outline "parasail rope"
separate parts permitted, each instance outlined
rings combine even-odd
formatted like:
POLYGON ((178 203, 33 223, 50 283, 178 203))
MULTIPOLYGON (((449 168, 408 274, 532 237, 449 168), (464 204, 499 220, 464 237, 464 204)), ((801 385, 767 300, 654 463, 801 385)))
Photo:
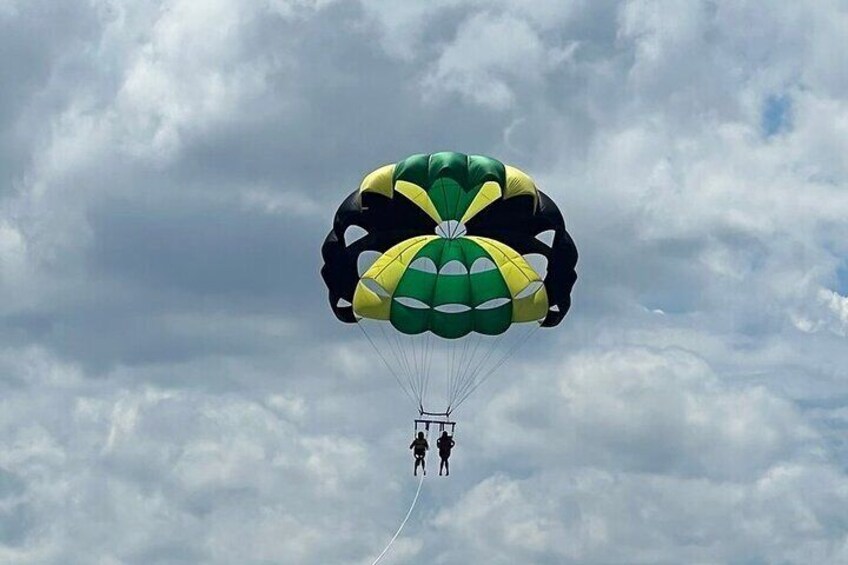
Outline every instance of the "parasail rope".
POLYGON ((455 408, 461 404, 478 388, 483 384, 502 366, 511 358, 512 354, 524 345, 540 326, 536 326, 528 331, 513 344, 503 356, 494 363, 490 368, 483 372, 482 377, 477 379, 481 372, 479 369, 471 376, 467 383, 467 386, 461 391, 460 396, 454 407, 455 408))
POLYGON ((422 474, 419 482, 418 487, 410 507, 406 515, 393 536, 387 545, 379 555, 373 562, 372 565, 375 565, 380 562, 383 557, 387 554, 392 545, 403 529, 411 514, 416 504, 426 475, 422 474))
POLYGON ((539 323, 533 327, 513 345, 507 353, 495 365, 485 372, 481 379, 477 380, 477 373, 472 378, 474 384, 468 390, 464 392, 462 396, 454 406, 454 410, 460 405, 478 388, 483 384, 504 364, 508 361, 512 354, 524 345, 538 330, 542 325, 539 323))
POLYGON ((414 394, 418 406, 420 406, 423 400, 420 385, 417 381, 418 379, 418 373, 410 360, 409 354, 411 350, 406 344, 406 340, 402 339, 398 332, 388 331, 380 324, 380 329, 387 341, 391 345, 393 340, 397 351, 396 358, 399 359, 399 367, 405 367, 408 385, 410 389, 414 394))
POLYGON ((453 391, 449 400, 449 405, 453 410, 458 404, 456 401, 473 383, 477 376, 488 364, 490 360, 497 350, 498 346, 503 340, 506 333, 502 333, 496 337, 494 341, 482 357, 475 367, 472 367, 470 373, 466 374, 464 373, 453 391))
MULTIPOLYGON (((474 371, 476 367, 484 362, 484 357, 481 358, 479 363, 475 364, 477 350, 483 339, 482 334, 477 334, 475 344, 471 350, 471 356, 457 374, 455 381, 455 386, 448 398, 448 406, 452 405, 458 396, 459 390, 463 385, 468 374, 474 371)), ((491 345, 490 350, 492 352, 499 342, 502 336, 498 336, 491 345)))
POLYGON ((429 389, 431 369, 432 367, 432 358, 434 350, 434 346, 432 342, 431 334, 427 332, 426 343, 425 377, 422 395, 422 399, 426 400, 427 393, 429 389))
POLYGON ((379 328, 390 350, 395 357, 400 371, 406 373, 406 378, 410 389, 414 391, 415 387, 413 382, 412 371, 409 366, 409 364, 404 351, 403 351, 398 339, 397 335, 390 333, 388 334, 381 324, 379 328), (393 345, 392 340, 393 338, 397 346, 397 351, 393 345), (403 358, 401 358, 401 353, 403 353, 403 358))
POLYGON ((410 399, 414 405, 416 401, 404 385, 396 373, 376 345, 373 340, 359 323, 356 323, 367 339, 382 361, 409 399, 410 399))

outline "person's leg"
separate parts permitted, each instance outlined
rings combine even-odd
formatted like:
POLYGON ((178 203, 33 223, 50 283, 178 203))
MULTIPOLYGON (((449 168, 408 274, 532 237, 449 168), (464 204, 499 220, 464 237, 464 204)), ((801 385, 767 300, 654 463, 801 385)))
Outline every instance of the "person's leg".
POLYGON ((416 456, 414 461, 414 476, 417 476, 417 470, 419 466, 420 462, 420 459, 416 456))
POLYGON ((445 458, 444 461, 446 472, 446 476, 449 476, 449 463, 448 458, 445 458))

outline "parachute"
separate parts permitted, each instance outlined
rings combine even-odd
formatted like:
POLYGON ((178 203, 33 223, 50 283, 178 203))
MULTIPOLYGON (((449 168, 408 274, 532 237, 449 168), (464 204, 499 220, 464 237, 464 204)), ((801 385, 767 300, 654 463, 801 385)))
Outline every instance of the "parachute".
POLYGON ((400 387, 419 410, 419 422, 429 427, 427 416, 438 416, 443 425, 454 410, 539 329, 558 326, 570 308, 570 293, 576 280, 577 249, 554 202, 522 171, 489 157, 451 152, 415 155, 372 171, 339 207, 322 248, 324 264, 321 273, 329 292, 330 307, 339 321, 358 325, 400 387), (439 410, 433 413, 431 402, 438 402, 439 410))

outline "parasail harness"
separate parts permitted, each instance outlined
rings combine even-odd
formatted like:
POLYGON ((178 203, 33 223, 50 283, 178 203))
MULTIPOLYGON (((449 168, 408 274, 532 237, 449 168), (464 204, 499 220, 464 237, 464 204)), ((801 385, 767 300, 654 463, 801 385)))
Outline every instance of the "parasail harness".
POLYGON ((428 437, 431 427, 438 428, 438 432, 442 432, 448 429, 452 437, 455 431, 456 422, 450 419, 450 412, 448 411, 442 413, 430 412, 425 411, 421 405, 419 405, 419 418, 414 420, 414 432, 421 430, 425 431, 425 436, 428 437))

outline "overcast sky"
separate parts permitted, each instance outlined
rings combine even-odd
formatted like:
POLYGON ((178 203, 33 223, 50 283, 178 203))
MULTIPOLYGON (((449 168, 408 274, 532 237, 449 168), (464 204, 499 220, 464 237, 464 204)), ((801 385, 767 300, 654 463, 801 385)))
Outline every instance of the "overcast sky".
POLYGON ((462 407, 450 481, 428 476, 416 512, 385 562, 423 564, 610 563, 848 563, 848 284, 848 5, 843 1, 631 1, 149 0, 0 0, 0 562, 19 564, 370 564, 395 530, 416 491, 408 449, 414 412, 359 332, 333 318, 319 274, 320 246, 336 207, 368 171, 413 153, 449 150, 489 155, 526 170, 560 206, 581 253, 572 309, 562 326, 537 333, 533 343, 462 407))

